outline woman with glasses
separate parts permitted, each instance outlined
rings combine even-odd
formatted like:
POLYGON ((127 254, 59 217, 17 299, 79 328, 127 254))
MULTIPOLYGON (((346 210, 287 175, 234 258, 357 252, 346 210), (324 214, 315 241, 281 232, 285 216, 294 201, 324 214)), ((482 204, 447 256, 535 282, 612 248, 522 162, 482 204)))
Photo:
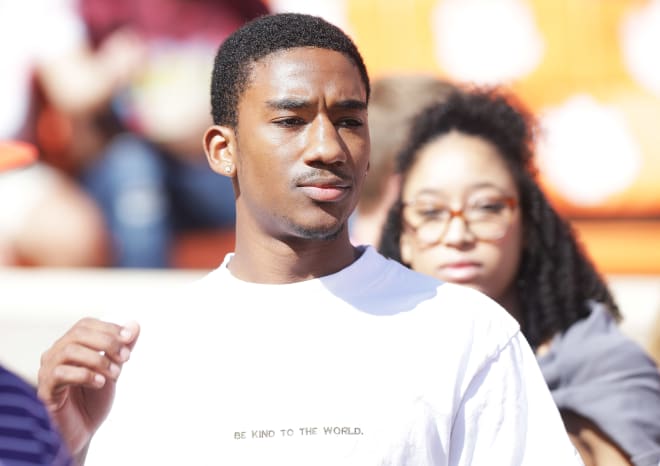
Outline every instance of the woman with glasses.
POLYGON ((551 206, 535 180, 533 157, 534 120, 512 96, 497 89, 467 89, 453 93, 444 103, 431 105, 414 119, 409 141, 397 158, 397 170, 401 177, 401 192, 388 217, 379 250, 411 268, 449 282, 459 283, 478 289, 502 305, 517 320, 533 349, 574 443, 588 465, 657 465, 660 461, 660 377, 657 367, 641 348, 617 329, 620 312, 605 282, 586 257, 570 227, 551 206))

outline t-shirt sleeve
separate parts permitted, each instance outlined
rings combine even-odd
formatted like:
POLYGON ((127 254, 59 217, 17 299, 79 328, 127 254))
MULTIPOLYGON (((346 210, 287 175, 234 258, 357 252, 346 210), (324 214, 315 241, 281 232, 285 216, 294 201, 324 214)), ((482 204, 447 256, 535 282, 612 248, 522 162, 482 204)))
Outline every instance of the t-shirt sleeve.
POLYGON ((450 451, 450 464, 458 466, 477 464, 541 465, 583 465, 579 455, 568 437, 557 409, 543 378, 533 353, 523 336, 518 331, 499 352, 487 360, 471 381, 464 395, 452 429, 450 451))

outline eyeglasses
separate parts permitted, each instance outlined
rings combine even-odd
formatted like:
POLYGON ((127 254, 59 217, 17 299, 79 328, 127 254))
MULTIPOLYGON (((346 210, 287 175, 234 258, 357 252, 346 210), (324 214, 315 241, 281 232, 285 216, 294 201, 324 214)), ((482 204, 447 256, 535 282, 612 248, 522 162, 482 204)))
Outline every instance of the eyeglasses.
POLYGON ((440 202, 431 200, 418 200, 410 202, 403 202, 403 220, 406 227, 414 232, 420 242, 429 245, 439 242, 446 234, 451 220, 455 217, 461 217, 470 231, 477 239, 488 240, 496 240, 502 238, 506 233, 513 218, 513 213, 519 202, 514 197, 495 197, 491 196, 471 200, 463 209, 455 210, 440 202))

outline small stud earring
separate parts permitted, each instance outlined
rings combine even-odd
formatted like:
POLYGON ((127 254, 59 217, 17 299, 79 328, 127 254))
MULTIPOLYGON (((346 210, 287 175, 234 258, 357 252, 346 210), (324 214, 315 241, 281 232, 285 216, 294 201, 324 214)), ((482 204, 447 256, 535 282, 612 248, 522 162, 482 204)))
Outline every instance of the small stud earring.
POLYGON ((231 173, 232 169, 233 168, 229 165, 226 165, 224 168, 224 172, 228 174, 231 173))

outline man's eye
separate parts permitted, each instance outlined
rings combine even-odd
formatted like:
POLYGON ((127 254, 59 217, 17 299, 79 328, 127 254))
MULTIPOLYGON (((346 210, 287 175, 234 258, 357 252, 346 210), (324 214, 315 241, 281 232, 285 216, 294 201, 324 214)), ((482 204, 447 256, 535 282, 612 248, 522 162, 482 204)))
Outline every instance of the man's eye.
POLYGON ((359 127, 363 126, 364 123, 359 119, 353 118, 345 118, 338 121, 337 126, 342 127, 347 127, 352 128, 359 127))
POLYGON ((276 120, 275 123, 276 124, 280 126, 287 127, 293 127, 298 126, 304 124, 304 120, 300 118, 294 117, 287 117, 289 118, 284 118, 276 120))

